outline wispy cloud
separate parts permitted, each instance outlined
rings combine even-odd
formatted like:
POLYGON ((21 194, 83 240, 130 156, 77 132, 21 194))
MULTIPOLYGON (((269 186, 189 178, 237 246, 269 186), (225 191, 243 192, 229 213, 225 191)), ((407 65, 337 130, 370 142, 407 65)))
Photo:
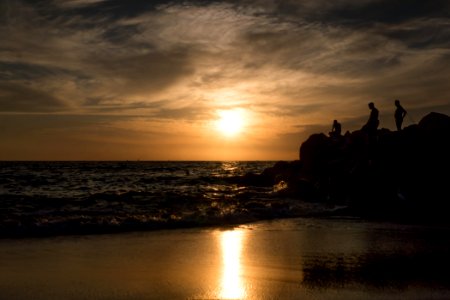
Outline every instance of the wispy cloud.
POLYGON ((40 1, 4 0, 0 8, 0 113, 30 113, 35 112, 143 117, 156 120, 181 120, 201 125, 213 118, 215 110, 238 106, 254 112, 255 127, 264 128, 262 120, 267 118, 278 123, 270 129, 282 136, 297 134, 307 126, 321 126, 336 118, 349 120, 349 126, 357 127, 357 120, 364 119, 367 113, 367 101, 375 101, 387 123, 393 122, 384 111, 392 111, 392 99, 405 99, 408 109, 422 115, 435 108, 448 113, 450 93, 447 82, 450 75, 450 5, 448 1, 396 0, 281 1, 269 0, 222 1, 164 1, 78 0, 66 1, 46 0, 40 1))

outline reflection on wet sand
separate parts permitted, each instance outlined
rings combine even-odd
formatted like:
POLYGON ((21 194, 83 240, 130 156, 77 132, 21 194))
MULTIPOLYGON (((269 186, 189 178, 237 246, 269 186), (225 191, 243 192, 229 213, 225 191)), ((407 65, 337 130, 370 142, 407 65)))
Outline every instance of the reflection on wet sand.
POLYGON ((222 299, 241 299, 245 297, 245 287, 242 276, 241 256, 244 233, 242 230, 234 230, 232 231, 223 231, 220 235, 220 239, 222 258, 222 271, 220 297, 222 299))
POLYGON ((0 299, 34 299, 39 300, 74 299, 256 299, 364 299, 450 299, 450 246, 449 242, 450 230, 449 226, 419 226, 348 220, 308 219, 289 219, 243 225, 232 230, 214 229, 193 229, 76 237, 62 237, 47 239, 0 240, 0 299))

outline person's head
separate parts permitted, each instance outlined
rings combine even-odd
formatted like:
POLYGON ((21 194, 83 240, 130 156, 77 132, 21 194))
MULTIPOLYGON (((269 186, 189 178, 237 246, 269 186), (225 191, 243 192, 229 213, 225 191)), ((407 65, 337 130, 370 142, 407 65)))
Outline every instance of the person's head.
POLYGON ((397 98, 395 101, 395 105, 398 106, 400 105, 400 102, 397 98))
POLYGON ((373 102, 370 102, 368 105, 369 108, 372 109, 375 107, 373 102))
POLYGON ((334 119, 333 124, 337 124, 338 123, 336 119, 335 121, 334 119))

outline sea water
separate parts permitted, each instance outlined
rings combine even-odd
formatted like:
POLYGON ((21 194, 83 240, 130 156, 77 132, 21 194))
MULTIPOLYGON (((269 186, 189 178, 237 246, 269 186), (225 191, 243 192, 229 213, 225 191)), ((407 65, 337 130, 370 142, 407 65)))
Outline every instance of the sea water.
POLYGON ((269 161, 231 162, 201 162, 122 161, 118 162, 0 162, 0 236, 6 237, 66 234, 82 234, 137 230, 232 224, 247 222, 253 220, 294 216, 306 211, 298 200, 281 197, 274 186, 256 186, 239 184, 234 179, 248 173, 260 174, 267 167, 273 166, 274 162, 269 161))

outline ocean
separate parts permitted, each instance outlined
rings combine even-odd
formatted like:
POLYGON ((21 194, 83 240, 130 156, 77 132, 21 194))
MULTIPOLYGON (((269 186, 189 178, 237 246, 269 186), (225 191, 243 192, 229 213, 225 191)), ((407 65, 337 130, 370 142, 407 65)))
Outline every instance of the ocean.
POLYGON ((192 162, 156 161, 119 161, 115 162, 0 162, 0 237, 43 236, 65 234, 83 234, 155 229, 237 224, 257 220, 297 216, 319 209, 329 209, 324 206, 316 206, 280 196, 278 192, 279 186, 247 186, 238 184, 234 179, 247 173, 259 174, 267 167, 273 166, 274 162, 269 161, 192 162))

